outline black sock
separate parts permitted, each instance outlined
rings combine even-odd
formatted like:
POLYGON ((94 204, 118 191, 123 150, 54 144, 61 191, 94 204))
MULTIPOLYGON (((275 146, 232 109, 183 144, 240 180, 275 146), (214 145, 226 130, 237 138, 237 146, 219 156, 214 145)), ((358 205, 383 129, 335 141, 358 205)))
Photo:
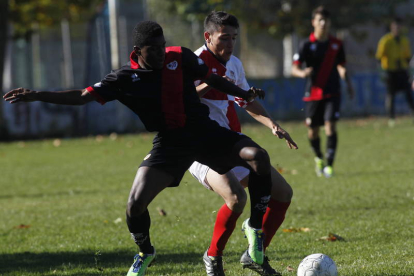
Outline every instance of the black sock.
POLYGON ((130 217, 127 213, 126 218, 127 224, 132 237, 133 237, 134 241, 139 247, 141 252, 145 254, 151 254, 155 251, 151 244, 149 232, 151 221, 148 210, 147 209, 144 213, 137 217, 130 217))
POLYGON ((323 155, 320 148, 320 139, 319 137, 314 139, 309 139, 311 146, 316 156, 321 159, 323 158, 323 155))
POLYGON ((336 131, 333 135, 329 136, 327 136, 327 153, 326 151, 327 164, 328 166, 332 166, 334 162, 335 155, 337 146, 337 136, 336 131))
POLYGON ((249 222, 250 226, 257 229, 261 229, 262 225, 263 217, 266 211, 268 203, 270 199, 271 189, 271 174, 261 175, 256 174, 255 172, 251 171, 249 177, 249 191, 251 206, 251 214, 249 222))

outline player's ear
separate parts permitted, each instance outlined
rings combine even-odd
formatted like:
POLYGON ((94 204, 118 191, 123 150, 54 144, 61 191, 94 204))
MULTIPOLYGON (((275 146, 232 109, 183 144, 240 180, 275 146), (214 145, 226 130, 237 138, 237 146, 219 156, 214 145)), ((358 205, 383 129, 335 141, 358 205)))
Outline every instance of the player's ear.
POLYGON ((204 32, 204 37, 206 42, 209 43, 211 42, 211 36, 209 32, 204 32))
POLYGON ((134 48, 133 49, 136 55, 139 56, 141 55, 141 50, 138 46, 134 46, 134 48))

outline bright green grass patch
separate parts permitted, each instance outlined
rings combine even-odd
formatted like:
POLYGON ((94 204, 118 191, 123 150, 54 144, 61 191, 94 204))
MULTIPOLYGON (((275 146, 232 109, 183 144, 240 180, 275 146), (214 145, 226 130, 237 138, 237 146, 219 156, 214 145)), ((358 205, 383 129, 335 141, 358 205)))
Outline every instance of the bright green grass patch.
MULTIPOLYGON (((278 232, 267 253, 273 266, 284 274, 293 276, 301 259, 307 255, 320 252, 328 255, 337 263, 339 275, 414 275, 414 144, 414 125, 411 119, 400 119, 394 129, 388 128, 385 121, 380 119, 341 121, 338 128, 339 146, 335 168, 335 176, 331 179, 317 178, 314 173, 313 155, 306 138, 306 129, 302 123, 287 123, 283 124, 298 144, 299 150, 290 150, 266 128, 257 126, 245 126, 244 131, 269 152, 274 166, 279 168, 294 190, 294 198, 282 228, 310 228, 310 232, 292 233, 278 232), (330 233, 340 235, 345 241, 332 242, 318 240, 330 233), (292 267, 295 271, 288 273, 287 266, 292 267)), ((52 140, 0 144, 0 218, 0 275, 126 275, 136 250, 125 223, 125 207, 128 194, 138 166, 151 147, 152 134, 118 136, 115 140, 108 137, 62 140, 59 146, 54 146, 52 140)), ((202 256, 209 244, 216 213, 223 202, 217 195, 205 189, 187 174, 179 187, 163 191, 149 207, 152 219, 152 240, 159 254, 156 264, 148 269, 148 275, 205 275, 202 256), (164 209, 168 216, 159 216, 157 208, 164 209)), ((254 275, 240 267, 239 259, 247 244, 240 230, 241 224, 248 215, 248 205, 225 251, 226 276, 254 275)))

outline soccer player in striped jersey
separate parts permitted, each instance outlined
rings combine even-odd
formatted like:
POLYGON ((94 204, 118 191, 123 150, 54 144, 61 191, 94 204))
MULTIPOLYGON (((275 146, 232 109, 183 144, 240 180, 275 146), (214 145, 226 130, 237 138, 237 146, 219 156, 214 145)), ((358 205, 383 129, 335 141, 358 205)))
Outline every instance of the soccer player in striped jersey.
MULTIPOLYGON (((195 161, 189 170, 194 177, 207 188, 214 191, 224 199, 225 203, 218 211, 211 242, 203 257, 205 263, 207 275, 212 276, 224 276, 222 261, 223 252, 227 242, 235 228, 237 220, 244 208, 247 196, 244 189, 249 183, 250 171, 243 167, 236 167, 224 175, 219 174, 208 166, 195 161)), ((204 27, 205 44, 194 53, 206 63, 212 73, 224 77, 243 89, 248 90, 249 86, 246 80, 243 66, 240 60, 233 55, 234 47, 239 28, 238 20, 235 16, 221 11, 214 11, 205 18, 204 27)), ((290 186, 276 170, 272 168, 272 188, 271 197, 262 224, 263 236, 262 234, 263 244, 255 245, 251 238, 249 220, 243 222, 243 227, 250 246, 241 257, 242 266, 252 269, 262 275, 281 275, 271 267, 266 256, 260 259, 256 257, 255 251, 257 246, 267 248, 277 230, 284 220, 286 212, 290 204, 293 192, 290 186)), ((214 89, 204 82, 196 82, 198 92, 202 102, 210 108, 210 117, 224 127, 241 133, 241 127, 235 109, 235 103, 246 110, 251 116, 271 130, 274 135, 280 138, 285 138, 290 148, 298 148, 287 132, 276 123, 258 101, 247 101, 239 97, 231 96, 214 89)))
MULTIPOLYGON (((62 91, 35 91, 24 88, 17 88, 5 94, 3 98, 11 103, 38 101, 69 105, 82 105, 92 101, 97 101, 103 104, 117 99, 138 115, 147 130, 157 132, 153 142, 153 147, 139 167, 129 195, 126 211, 126 219, 129 230, 140 251, 135 257, 133 263, 128 272, 127 276, 143 276, 157 255, 150 238, 150 227, 151 221, 147 205, 165 188, 178 186, 184 174, 194 161, 208 165, 218 172, 223 174, 237 166, 244 166, 250 170, 250 200, 252 206, 250 220, 252 239, 255 244, 259 244, 262 223, 271 193, 271 184, 272 172, 268 153, 248 137, 220 126, 208 116, 208 107, 201 103, 194 85, 195 79, 202 79, 212 87, 249 101, 257 96, 264 97, 264 90, 252 88, 246 91, 221 77, 211 73, 205 63, 188 49, 180 46, 167 47, 161 26, 154 21, 142 21, 135 26, 133 40, 134 44, 129 63, 105 76, 102 81, 86 88, 62 91)), ((257 258, 263 258, 263 248, 256 248, 255 253, 257 258)))
POLYGON ((340 77, 346 81, 349 95, 352 99, 354 92, 353 87, 345 66, 345 54, 342 41, 334 37, 329 34, 331 24, 329 11, 321 6, 313 10, 312 19, 312 24, 314 31, 306 42, 301 47, 299 53, 294 55, 294 62, 292 70, 292 75, 298 77, 307 79, 306 91, 303 100, 305 101, 306 123, 308 127, 308 137, 312 148, 315 154, 315 169, 317 176, 324 176, 328 178, 333 176, 333 166, 337 145, 337 139, 336 122, 340 116, 340 104, 341 98, 340 77), (323 155, 320 145, 319 127, 324 126, 327 138, 326 157, 326 165, 323 159, 323 155), (302 69, 301 67, 305 62, 306 68, 302 69))

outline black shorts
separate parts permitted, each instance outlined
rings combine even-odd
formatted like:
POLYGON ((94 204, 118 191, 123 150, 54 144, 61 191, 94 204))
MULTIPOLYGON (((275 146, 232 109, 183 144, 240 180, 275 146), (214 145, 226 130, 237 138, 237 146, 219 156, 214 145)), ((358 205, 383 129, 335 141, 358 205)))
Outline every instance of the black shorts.
POLYGON ((407 71, 406 70, 402 70, 400 71, 387 71, 386 80, 388 93, 394 94, 397 92, 402 91, 411 90, 411 85, 409 81, 409 76, 407 71))
POLYGON ((214 121, 208 121, 200 127, 194 128, 182 128, 157 134, 153 142, 153 147, 140 166, 144 166, 160 168, 174 176, 175 180, 169 187, 178 186, 184 174, 194 161, 197 161, 208 166, 215 171, 221 174, 226 173, 234 167, 240 165, 240 161, 232 151, 235 144, 244 139, 250 139, 248 136, 229 130, 220 126, 214 121))
POLYGON ((326 121, 335 121, 339 120, 340 114, 340 97, 334 97, 330 98, 317 101, 311 101, 305 102, 306 124, 310 127, 314 127, 323 126, 326 121))

